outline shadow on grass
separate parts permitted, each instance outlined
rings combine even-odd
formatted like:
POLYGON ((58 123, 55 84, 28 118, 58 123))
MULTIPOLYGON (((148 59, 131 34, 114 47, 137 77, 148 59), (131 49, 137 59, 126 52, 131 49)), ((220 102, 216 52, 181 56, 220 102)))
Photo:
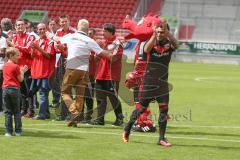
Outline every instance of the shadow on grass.
MULTIPOLYGON (((70 134, 65 132, 63 133, 65 134, 56 132, 50 131, 52 132, 38 131, 30 131, 26 130, 25 132, 24 130, 23 136, 26 137, 32 137, 47 138, 63 139, 84 139, 77 136, 69 135, 70 134)), ((72 132, 71 134, 73 134, 72 132)))
POLYGON ((181 144, 183 145, 175 144, 174 143, 173 147, 176 146, 176 147, 180 147, 195 148, 206 148, 213 149, 228 150, 238 150, 239 152, 240 148, 240 147, 236 147, 228 146, 230 147, 226 146, 218 146, 204 145, 187 145, 183 144, 185 145, 181 144))
POLYGON ((109 121, 105 121, 105 125, 98 125, 84 124, 80 123, 78 126, 78 128, 85 128, 89 129, 87 128, 92 129, 109 129, 122 130, 124 126, 125 125, 119 126, 114 126, 110 125, 114 122, 109 121))
POLYGON ((203 135, 210 136, 208 135, 217 136, 223 136, 236 137, 240 138, 240 135, 238 134, 221 133, 214 133, 200 132, 193 132, 179 131, 167 131, 168 134, 173 134, 188 135, 197 135, 202 136, 200 135, 205 136, 203 135))
MULTIPOLYGON (((238 150, 239 152, 240 148, 240 147, 226 146, 221 146, 205 145, 195 145, 189 144, 191 145, 183 144, 172 144, 174 145, 170 148, 182 147, 189 148, 207 148, 212 149, 227 150, 238 150)), ((130 143, 142 144, 151 145, 156 145, 156 147, 160 145, 157 145, 157 139, 156 142, 152 141, 147 142, 145 141, 136 141, 132 140, 134 141, 130 141, 130 143)))
MULTIPOLYGON (((64 139, 84 139, 77 136, 71 135, 69 135, 74 133, 72 133, 60 132, 60 133, 56 131, 40 131, 42 130, 36 131, 29 131, 27 128, 25 131, 24 129, 21 137, 29 137, 36 138, 34 137, 43 138, 64 139)), ((0 133, 4 134, 5 130, 5 128, 0 128, 0 133)))

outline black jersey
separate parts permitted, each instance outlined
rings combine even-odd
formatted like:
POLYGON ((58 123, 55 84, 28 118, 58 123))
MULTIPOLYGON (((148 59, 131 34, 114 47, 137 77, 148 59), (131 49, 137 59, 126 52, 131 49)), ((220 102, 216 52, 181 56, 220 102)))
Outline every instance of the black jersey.
POLYGON ((146 59, 148 62, 146 76, 149 76, 154 79, 158 79, 167 80, 168 74, 168 68, 171 57, 173 50, 170 42, 168 39, 164 39, 166 40, 156 41, 156 44, 155 44, 150 52, 151 53, 144 53, 143 55, 143 59, 146 59))

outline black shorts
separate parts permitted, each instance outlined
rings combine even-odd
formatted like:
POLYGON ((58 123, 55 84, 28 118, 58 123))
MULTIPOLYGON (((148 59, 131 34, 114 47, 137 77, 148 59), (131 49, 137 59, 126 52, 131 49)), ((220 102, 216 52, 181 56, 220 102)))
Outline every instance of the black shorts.
POLYGON ((155 100, 159 103, 167 103, 168 105, 169 99, 169 89, 170 91, 172 87, 171 86, 168 82, 167 80, 155 79, 149 77, 145 77, 144 79, 143 88, 140 92, 140 102, 143 107, 148 107, 148 106, 150 102, 155 100))

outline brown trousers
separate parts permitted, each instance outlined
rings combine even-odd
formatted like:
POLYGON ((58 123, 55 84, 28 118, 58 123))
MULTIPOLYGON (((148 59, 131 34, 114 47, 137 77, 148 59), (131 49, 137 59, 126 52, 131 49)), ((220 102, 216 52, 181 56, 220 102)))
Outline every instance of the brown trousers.
POLYGON ((89 75, 87 71, 78 70, 72 69, 66 69, 66 71, 63 78, 63 81, 61 89, 62 96, 65 103, 69 111, 73 114, 78 114, 82 111, 83 107, 85 90, 87 84, 89 80, 89 75), (74 95, 73 93, 75 93, 75 97, 74 95), (75 100, 73 99, 74 97, 75 99, 75 100))

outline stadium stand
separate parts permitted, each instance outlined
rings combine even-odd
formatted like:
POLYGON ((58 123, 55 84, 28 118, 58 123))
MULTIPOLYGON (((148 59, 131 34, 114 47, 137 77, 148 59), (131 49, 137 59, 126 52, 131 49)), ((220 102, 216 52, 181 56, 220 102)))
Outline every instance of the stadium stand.
POLYGON ((135 13, 140 0, 127 0, 129 1, 121 0, 64 0, 66 1, 58 0, 27 0, 29 1, 23 0, 11 0, 13 1, 5 0, 0 0, 0 6, 1 10, 0 15, 1 18, 8 17, 14 20, 18 18, 21 14, 23 10, 43 10, 48 11, 48 16, 52 18, 57 17, 62 14, 67 14, 70 18, 72 26, 76 26, 78 19, 85 18, 89 20, 93 27, 102 27, 103 24, 109 22, 113 23, 117 28, 121 25, 122 21, 127 14, 132 15, 135 13))
POLYGON ((236 0, 227 0, 229 1, 221 0, 165 0, 164 5, 161 12, 161 15, 166 16, 171 16, 176 17, 179 21, 179 39, 182 40, 202 41, 217 42, 239 42, 239 37, 240 33, 239 26, 240 22, 239 19, 240 11, 239 4, 240 6, 240 1, 236 0))

